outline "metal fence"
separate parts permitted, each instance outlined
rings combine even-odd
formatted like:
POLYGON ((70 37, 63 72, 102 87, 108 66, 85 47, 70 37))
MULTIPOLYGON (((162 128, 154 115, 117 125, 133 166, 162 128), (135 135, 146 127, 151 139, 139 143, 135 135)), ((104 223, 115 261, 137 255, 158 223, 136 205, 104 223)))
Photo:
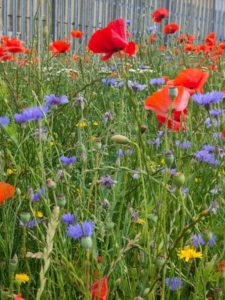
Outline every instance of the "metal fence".
POLYGON ((56 39, 64 39, 65 35, 70 35, 70 31, 74 29, 80 29, 86 34, 81 43, 85 44, 89 36, 97 29, 106 26, 109 21, 121 17, 129 19, 131 23, 129 30, 135 33, 141 33, 146 32, 153 23, 150 17, 154 9, 161 7, 165 7, 169 9, 170 15, 168 22, 173 22, 179 24, 183 32, 194 33, 201 39, 208 33, 215 30, 221 40, 225 38, 225 0, 0 0, 0 33, 6 35, 17 36, 30 44, 34 37, 42 44, 45 40, 56 39))

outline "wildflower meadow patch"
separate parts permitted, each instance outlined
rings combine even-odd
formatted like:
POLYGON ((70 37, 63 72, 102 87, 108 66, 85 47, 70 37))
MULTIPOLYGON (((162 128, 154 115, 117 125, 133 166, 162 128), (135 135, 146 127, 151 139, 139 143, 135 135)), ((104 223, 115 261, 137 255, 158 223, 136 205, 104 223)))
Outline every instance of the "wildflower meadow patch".
POLYGON ((225 238, 224 234, 225 174, 225 71, 224 54, 225 44, 217 40, 216 33, 209 33, 202 42, 190 32, 185 32, 175 23, 165 24, 170 12, 165 8, 159 8, 148 18, 152 20, 151 34, 132 35, 126 27, 131 21, 122 19, 113 20, 104 28, 94 31, 85 48, 73 53, 72 44, 82 40, 86 33, 74 28, 70 37, 55 41, 37 51, 35 44, 29 45, 15 37, 0 36, 0 245, 0 299, 32 300, 49 299, 96 299, 100 300, 127 299, 173 299, 182 300, 225 299, 225 238))

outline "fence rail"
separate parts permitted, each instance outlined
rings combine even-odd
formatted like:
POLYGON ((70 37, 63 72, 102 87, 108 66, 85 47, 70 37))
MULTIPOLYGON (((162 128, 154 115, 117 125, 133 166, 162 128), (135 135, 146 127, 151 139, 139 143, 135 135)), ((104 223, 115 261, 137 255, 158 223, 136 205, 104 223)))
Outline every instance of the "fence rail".
POLYGON ((121 17, 131 20, 130 30, 135 33, 140 33, 145 32, 152 24, 151 15, 153 10, 160 7, 167 7, 171 13, 168 22, 173 22, 179 24, 183 32, 194 33, 201 39, 208 33, 212 31, 216 31, 219 38, 224 40, 225 36, 225 0, 0 0, 0 30, 3 35, 8 35, 17 36, 29 43, 33 42, 32 41, 35 35, 41 44, 46 40, 55 39, 61 39, 70 34, 71 29, 80 29, 85 33, 84 44, 89 36, 97 29, 105 26, 110 21, 116 18, 121 17))

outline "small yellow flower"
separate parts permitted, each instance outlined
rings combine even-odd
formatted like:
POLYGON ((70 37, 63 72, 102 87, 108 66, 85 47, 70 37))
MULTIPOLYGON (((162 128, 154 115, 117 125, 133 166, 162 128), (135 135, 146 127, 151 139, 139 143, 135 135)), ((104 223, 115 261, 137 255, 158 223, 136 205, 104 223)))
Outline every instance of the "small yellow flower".
POLYGON ((16 274, 15 277, 16 280, 21 283, 25 283, 31 280, 30 279, 30 278, 27 274, 23 273, 18 273, 20 274, 16 274))
POLYGON ((7 174, 10 175, 14 173, 16 173, 16 169, 14 169, 8 168, 7 170, 7 174))
POLYGON ((43 213, 40 211, 35 211, 34 213, 34 217, 38 218, 42 218, 43 217, 43 213))
POLYGON ((178 250, 177 254, 180 259, 184 259, 186 261, 184 262, 189 262, 191 260, 195 258, 200 258, 200 260, 203 256, 202 252, 199 251, 199 252, 189 246, 182 249, 178 250))
POLYGON ((166 163, 165 162, 165 159, 163 157, 160 162, 162 164, 166 163))
POLYGON ((224 168, 221 172, 222 175, 225 175, 225 170, 224 168))
POLYGON ((94 126, 99 126, 99 122, 96 122, 96 121, 91 124, 94 126))
POLYGON ((144 225, 146 223, 144 219, 139 218, 134 222, 137 224, 144 225))
POLYGON ((92 142, 95 142, 97 138, 96 136, 91 136, 91 138, 90 138, 92 142))
POLYGON ((50 145, 51 146, 55 145, 54 141, 52 141, 49 143, 50 145))
POLYGON ((83 121, 81 121, 75 125, 78 126, 76 127, 83 128, 87 126, 87 123, 83 121))

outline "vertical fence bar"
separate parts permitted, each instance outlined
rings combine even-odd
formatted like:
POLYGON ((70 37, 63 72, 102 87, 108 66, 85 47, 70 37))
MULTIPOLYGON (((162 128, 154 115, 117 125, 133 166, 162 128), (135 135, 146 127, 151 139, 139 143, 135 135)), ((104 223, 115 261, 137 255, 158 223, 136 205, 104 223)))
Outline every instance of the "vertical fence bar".
POLYGON ((99 0, 96 0, 96 21, 95 26, 97 30, 99 27, 99 0))
POLYGON ((60 19, 60 38, 63 39, 64 39, 65 32, 64 31, 65 26, 64 13, 65 13, 64 8, 64 4, 65 0, 61 0, 60 3, 60 15, 59 13, 60 19))
POLYGON ((7 4, 7 0, 3 0, 2 6, 2 10, 3 14, 2 12, 3 24, 3 35, 7 35, 8 31, 7 28, 7 19, 8 13, 7 4))
POLYGON ((94 5, 93 1, 90 0, 89 5, 90 10, 89 19, 90 17, 89 26, 89 35, 90 37, 93 32, 94 20, 94 5))
POLYGON ((13 0, 13 8, 12 6, 13 10, 12 17, 13 21, 12 24, 13 22, 13 26, 12 35, 15 36, 16 36, 17 30, 17 5, 16 0, 13 0))
POLYGON ((71 18, 72 7, 71 0, 68 0, 67 7, 67 35, 70 36, 71 28, 71 22, 72 16, 71 18))
POLYGON ((25 40, 26 38, 26 31, 25 33, 26 29, 26 7, 27 5, 26 0, 21 0, 21 36, 22 40, 25 40))

